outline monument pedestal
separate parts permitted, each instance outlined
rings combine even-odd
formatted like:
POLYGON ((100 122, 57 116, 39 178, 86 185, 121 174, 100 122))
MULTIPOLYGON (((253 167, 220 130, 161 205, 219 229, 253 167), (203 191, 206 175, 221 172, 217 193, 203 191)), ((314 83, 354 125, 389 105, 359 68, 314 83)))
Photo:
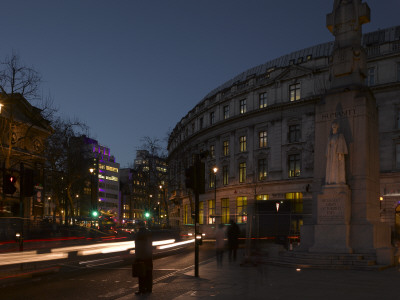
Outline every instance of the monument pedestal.
POLYGON ((315 115, 315 142, 312 220, 301 228, 301 251, 308 251, 310 255, 317 253, 341 253, 352 256, 350 253, 374 255, 379 264, 391 264, 393 260, 389 225, 380 223, 379 212, 379 148, 378 115, 376 101, 371 91, 364 84, 367 66, 365 52, 361 45, 362 35, 361 29, 363 24, 369 22, 370 14, 368 5, 360 0, 354 1, 335 1, 332 13, 327 16, 327 26, 336 38, 330 67, 331 87, 316 106, 315 115))
POLYGON ((350 230, 351 202, 351 193, 349 187, 344 184, 337 184, 333 185, 326 185, 322 187, 322 193, 317 196, 317 206, 318 214, 317 223, 314 227, 314 245, 308 250, 311 252, 342 253, 353 253, 352 249, 350 246, 350 230))

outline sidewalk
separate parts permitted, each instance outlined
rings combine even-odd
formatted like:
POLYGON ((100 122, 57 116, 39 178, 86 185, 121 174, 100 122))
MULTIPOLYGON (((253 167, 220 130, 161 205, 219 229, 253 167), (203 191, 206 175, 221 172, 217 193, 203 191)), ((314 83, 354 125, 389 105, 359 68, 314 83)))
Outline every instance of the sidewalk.
MULTIPOLYGON (((225 253, 223 268, 218 268, 214 259, 199 265, 199 277, 195 277, 193 269, 162 278, 153 283, 153 294, 141 296, 129 295, 116 299, 120 300, 141 299, 166 299, 183 300, 206 299, 281 299, 328 300, 332 299, 349 300, 399 299, 398 283, 400 279, 400 273, 398 269, 393 267, 382 271, 329 270, 311 269, 297 270, 293 267, 284 267, 274 266, 264 263, 253 266, 240 266, 241 259, 234 263, 229 263, 225 253)), ((238 258, 243 258, 242 250, 238 258)))

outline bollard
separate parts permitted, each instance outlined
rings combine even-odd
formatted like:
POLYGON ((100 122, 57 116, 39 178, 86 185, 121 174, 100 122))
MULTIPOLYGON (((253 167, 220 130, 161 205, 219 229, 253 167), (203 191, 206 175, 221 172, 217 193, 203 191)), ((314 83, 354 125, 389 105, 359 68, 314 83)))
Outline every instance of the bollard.
POLYGON ((20 233, 16 233, 15 237, 17 242, 18 242, 19 246, 19 251, 23 251, 23 238, 20 233))

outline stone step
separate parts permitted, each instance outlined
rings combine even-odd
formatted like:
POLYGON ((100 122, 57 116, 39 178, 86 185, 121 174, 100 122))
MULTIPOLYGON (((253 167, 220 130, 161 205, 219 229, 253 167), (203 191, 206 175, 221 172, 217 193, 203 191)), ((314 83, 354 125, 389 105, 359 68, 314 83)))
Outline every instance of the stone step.
POLYGON ((350 261, 359 260, 376 260, 376 255, 372 254, 345 254, 323 253, 313 253, 297 252, 293 251, 289 252, 289 251, 281 254, 282 257, 292 257, 300 259, 303 258, 308 259, 310 258, 318 260, 320 259, 327 260, 346 260, 350 261))
POLYGON ((279 261, 291 263, 311 264, 320 265, 328 265, 326 264, 335 265, 374 265, 376 264, 376 260, 353 260, 345 259, 347 260, 335 259, 323 259, 303 258, 289 257, 285 257, 281 256, 283 257, 279 257, 279 261))
POLYGON ((320 269, 343 270, 349 270, 372 271, 377 271, 386 269, 388 266, 373 264, 375 265, 347 265, 319 264, 321 265, 302 263, 298 263, 285 262, 278 259, 269 259, 264 262, 270 265, 280 266, 285 267, 289 267, 303 269, 320 269))
POLYGON ((354 269, 367 267, 371 267, 376 265, 376 256, 373 254, 360 254, 316 253, 311 253, 291 251, 284 252, 280 252, 278 256, 269 258, 273 262, 280 263, 292 265, 300 265, 312 267, 325 267, 330 266, 330 268, 349 268, 354 269))

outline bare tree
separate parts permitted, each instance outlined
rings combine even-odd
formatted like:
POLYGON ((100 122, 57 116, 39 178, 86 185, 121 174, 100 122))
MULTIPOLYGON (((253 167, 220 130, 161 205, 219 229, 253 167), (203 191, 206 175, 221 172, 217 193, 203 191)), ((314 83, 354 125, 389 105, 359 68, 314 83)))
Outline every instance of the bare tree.
POLYGON ((139 171, 143 173, 143 177, 146 181, 146 186, 149 202, 147 205, 149 210, 157 206, 158 208, 163 207, 167 213, 167 224, 169 223, 168 210, 168 199, 167 194, 168 190, 167 181, 167 171, 165 149, 161 145, 159 138, 153 138, 146 136, 141 139, 143 143, 140 149, 146 151, 142 154, 147 162, 146 168, 139 171), (150 195, 157 195, 157 197, 150 197, 150 195))
POLYGON ((18 55, 12 52, 12 55, 6 57, 4 61, 1 62, 0 79, 0 89, 2 94, 6 97, 12 99, 17 93, 28 100, 32 100, 40 95, 38 93, 39 86, 41 82, 41 77, 37 71, 33 68, 27 66, 22 63, 18 55))
POLYGON ((83 143, 79 143, 79 137, 82 131, 87 130, 87 126, 83 123, 77 120, 73 120, 56 118, 51 123, 54 130, 53 134, 47 139, 45 147, 46 163, 46 169, 49 179, 47 184, 48 190, 52 192, 53 203, 55 204, 55 214, 59 214, 63 208, 62 203, 64 200, 64 205, 69 208, 65 215, 74 216, 75 207, 74 206, 74 196, 76 192, 82 190, 88 168, 83 162, 87 161, 85 154, 85 149, 83 143), (67 200, 69 205, 65 205, 67 200))
MULTIPOLYGON (((13 53, 12 55, 5 58, 0 64, 0 106, 1 110, 0 127, 0 135, 2 153, 5 163, 5 169, 11 168, 11 157, 13 152, 13 148, 20 146, 27 149, 26 143, 32 142, 38 132, 32 132, 34 128, 42 128, 42 131, 49 131, 49 127, 46 118, 52 115, 56 111, 52 108, 50 99, 46 99, 42 104, 41 108, 36 107, 31 105, 30 101, 39 100, 38 90, 41 82, 41 78, 38 72, 34 69, 23 64, 17 54, 13 53)), ((16 160, 13 164, 19 164, 18 157, 15 155, 16 160)))

